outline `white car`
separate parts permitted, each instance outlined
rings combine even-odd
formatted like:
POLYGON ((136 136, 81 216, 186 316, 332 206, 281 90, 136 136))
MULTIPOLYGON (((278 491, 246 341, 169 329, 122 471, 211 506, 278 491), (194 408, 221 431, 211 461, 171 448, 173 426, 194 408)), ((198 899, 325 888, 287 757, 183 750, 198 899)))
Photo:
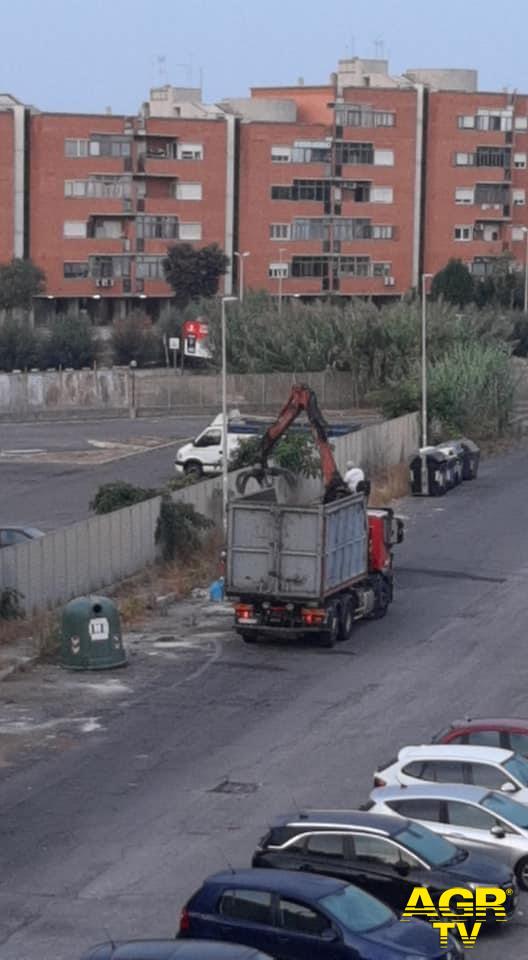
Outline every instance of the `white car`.
POLYGON ((373 814, 396 815, 415 821, 460 847, 498 858, 514 869, 519 884, 524 890, 528 890, 528 808, 505 794, 482 787, 459 784, 440 784, 376 788, 371 792, 369 803, 362 808, 373 814))
POLYGON ((512 751, 497 748, 444 744, 430 744, 401 748, 397 758, 386 766, 377 770, 374 776, 374 787, 415 785, 430 782, 466 784, 480 786, 510 794, 519 802, 528 804, 528 760, 512 751))

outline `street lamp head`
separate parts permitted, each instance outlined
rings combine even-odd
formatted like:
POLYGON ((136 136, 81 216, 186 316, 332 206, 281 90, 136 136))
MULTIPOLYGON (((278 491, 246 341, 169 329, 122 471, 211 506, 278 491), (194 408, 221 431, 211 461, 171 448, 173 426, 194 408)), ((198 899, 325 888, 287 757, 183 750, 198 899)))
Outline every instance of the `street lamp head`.
POLYGON ((221 299, 222 303, 233 302, 238 301, 239 298, 234 296, 223 296, 221 299))

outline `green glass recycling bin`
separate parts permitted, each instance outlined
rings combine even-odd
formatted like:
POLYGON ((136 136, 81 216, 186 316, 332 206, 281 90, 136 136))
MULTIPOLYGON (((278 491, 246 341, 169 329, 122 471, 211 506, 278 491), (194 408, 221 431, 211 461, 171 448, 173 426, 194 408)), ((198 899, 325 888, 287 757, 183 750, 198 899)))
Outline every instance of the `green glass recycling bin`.
POLYGON ((73 670, 92 670, 107 669, 123 666, 127 663, 126 651, 123 645, 119 612, 115 604, 108 597, 88 596, 74 599, 65 606, 62 616, 61 647, 61 666, 73 670))

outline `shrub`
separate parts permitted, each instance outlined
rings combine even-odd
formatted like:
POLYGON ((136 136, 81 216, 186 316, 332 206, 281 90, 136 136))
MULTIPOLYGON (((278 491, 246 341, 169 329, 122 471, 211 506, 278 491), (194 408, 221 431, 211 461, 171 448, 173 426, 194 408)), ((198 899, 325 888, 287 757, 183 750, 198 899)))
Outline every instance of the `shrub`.
POLYGON ((150 325, 150 321, 146 314, 140 311, 132 311, 125 320, 117 324, 112 334, 112 345, 115 363, 123 365, 127 365, 134 361, 141 367, 151 363, 160 362, 163 356, 163 346, 161 337, 155 335, 150 325))
POLYGON ((166 493, 162 498, 159 517, 156 524, 155 539, 156 544, 160 546, 162 558, 165 563, 169 563, 177 559, 186 560, 201 547, 202 540, 202 533, 213 525, 212 521, 202 515, 191 505, 173 501, 166 493))
POLYGON ((23 595, 14 588, 4 588, 0 590, 0 619, 7 620, 21 619, 24 615, 22 604, 23 595))
POLYGON ((99 514, 105 514, 113 511, 154 497, 158 495, 158 491, 155 489, 141 488, 124 481, 119 481, 101 485, 89 505, 90 509, 99 514))
MULTIPOLYGON (((274 447, 270 458, 280 467, 289 471, 294 474, 313 478, 319 476, 321 472, 320 461, 312 440, 308 435, 301 433, 290 433, 281 437, 274 447)), ((255 465, 258 461, 260 453, 261 437, 256 436, 242 442, 230 459, 229 468, 235 470, 255 465)))
POLYGON ((27 322, 20 322, 12 318, 8 318, 3 325, 0 325, 0 369, 7 372, 17 369, 26 370, 38 363, 39 343, 36 335, 27 322))
POLYGON ((40 366, 44 368, 49 367, 71 367, 77 369, 83 367, 92 366, 97 359, 99 350, 99 345, 89 320, 68 315, 59 315, 52 319, 50 326, 43 338, 40 349, 40 366))

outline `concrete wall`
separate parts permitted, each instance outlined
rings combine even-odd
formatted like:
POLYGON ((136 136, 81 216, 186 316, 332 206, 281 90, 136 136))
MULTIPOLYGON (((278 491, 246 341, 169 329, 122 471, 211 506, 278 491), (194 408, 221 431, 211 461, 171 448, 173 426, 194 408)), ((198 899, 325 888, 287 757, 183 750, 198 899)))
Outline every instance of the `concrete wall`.
MULTIPOLYGON (((113 412, 126 414, 132 404, 142 413, 152 410, 194 412, 221 409, 221 379, 214 375, 181 375, 172 369, 138 370, 132 372, 125 366, 68 372, 0 373, 0 418, 19 419, 43 418, 65 413, 113 412)), ((352 374, 327 371, 319 373, 228 375, 228 403, 243 408, 276 409, 281 398, 286 398, 293 382, 307 382, 314 388, 323 407, 338 409, 357 406, 361 400, 352 374)))
MULTIPOLYGON (((154 536, 161 498, 157 498, 101 516, 97 516, 47 534, 39 540, 0 550, 0 587, 16 588, 23 596, 23 604, 28 614, 57 606, 76 596, 97 591, 141 570, 156 560, 154 536)), ((347 459, 353 459, 368 472, 406 460, 418 445, 418 414, 414 413, 393 420, 373 425, 346 437, 337 438, 334 443, 335 455, 339 467, 343 472, 347 459)), ((220 524, 222 508, 222 478, 212 478, 174 493, 174 500, 191 504, 201 513, 220 524)), ((306 497, 317 496, 321 489, 321 481, 306 481, 303 492, 306 497)), ((234 494, 236 475, 229 476, 230 491, 234 494)))

